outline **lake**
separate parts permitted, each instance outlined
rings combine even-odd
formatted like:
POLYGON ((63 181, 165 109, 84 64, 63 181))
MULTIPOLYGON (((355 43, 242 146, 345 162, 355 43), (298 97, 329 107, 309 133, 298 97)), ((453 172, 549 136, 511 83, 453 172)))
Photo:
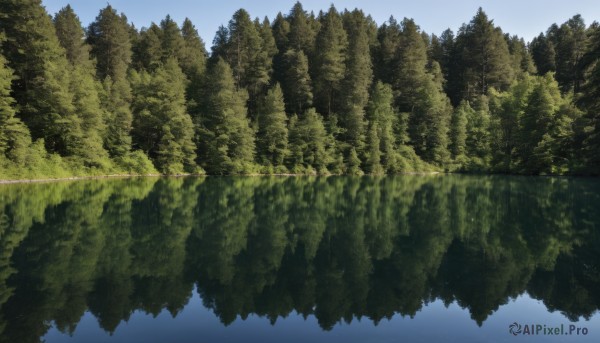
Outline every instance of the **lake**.
POLYGON ((109 179, 46 183, 0 185, 0 343, 57 342, 459 342, 600 342, 600 179, 536 177, 442 175, 405 175, 384 177, 213 177, 109 179))

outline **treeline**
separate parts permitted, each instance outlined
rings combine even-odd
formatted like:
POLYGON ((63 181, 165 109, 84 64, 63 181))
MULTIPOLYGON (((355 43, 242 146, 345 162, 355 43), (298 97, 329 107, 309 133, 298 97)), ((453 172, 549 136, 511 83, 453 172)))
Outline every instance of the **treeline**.
POLYGON ((446 304, 457 303, 480 326, 501 307, 525 293, 573 322, 598 316, 600 305, 600 256, 599 213, 600 185, 587 179, 553 178, 524 178, 410 175, 398 177, 256 178, 143 178, 39 184, 6 185, 0 189, 0 342, 41 342, 52 324, 62 332, 78 335, 77 326, 88 310, 106 332, 113 333, 135 313, 143 312, 157 316, 164 311, 176 317, 195 296, 226 325, 254 314, 274 323, 293 314, 316 318, 321 328, 329 330, 342 321, 379 322, 400 315, 418 317, 426 304, 440 299, 446 304))
POLYGON ((455 34, 449 29, 438 36, 424 33, 412 19, 391 19, 379 26, 361 10, 339 11, 332 5, 327 12, 307 13, 298 2, 287 15, 278 14, 273 21, 253 19, 243 8, 235 12, 227 27, 219 27, 209 55, 191 20, 186 19, 180 26, 169 17, 140 31, 110 5, 100 11, 96 19, 85 30, 70 5, 51 18, 39 0, 4 0, 0 5, 0 165, 3 178, 118 173, 194 173, 225 174, 263 173, 378 174, 417 171, 455 171, 536 174, 600 174, 600 28, 596 22, 587 28, 579 14, 560 26, 555 24, 528 45, 522 38, 503 33, 481 10, 455 34))

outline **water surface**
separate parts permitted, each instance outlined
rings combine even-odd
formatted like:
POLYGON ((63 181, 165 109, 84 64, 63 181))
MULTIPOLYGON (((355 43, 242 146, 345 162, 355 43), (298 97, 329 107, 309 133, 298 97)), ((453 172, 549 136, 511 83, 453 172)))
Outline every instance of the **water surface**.
POLYGON ((600 340, 600 182, 595 179, 441 175, 437 176, 353 177, 255 177, 143 178, 12 185, 0 185, 0 342, 352 342, 449 341, 476 342, 521 341, 592 342, 600 340), (586 329, 587 334, 555 336, 523 335, 529 325, 586 329))

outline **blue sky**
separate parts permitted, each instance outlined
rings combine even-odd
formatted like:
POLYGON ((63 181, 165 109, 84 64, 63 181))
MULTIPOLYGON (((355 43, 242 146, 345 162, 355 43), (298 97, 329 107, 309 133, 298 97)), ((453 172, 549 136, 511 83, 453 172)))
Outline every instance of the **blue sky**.
MULTIPOLYGON (((581 13, 587 24, 600 20, 600 0, 410 0, 342 0, 330 1, 306 0, 301 2, 307 11, 326 10, 333 1, 338 10, 360 8, 373 17, 379 25, 393 15, 398 19, 405 17, 414 18, 417 24, 426 32, 439 34, 448 27, 455 31, 464 23, 469 21, 475 13, 478 7, 482 7, 489 17, 506 32, 519 35, 528 41, 546 29, 553 23, 562 23, 575 14, 581 13)), ((104 7, 109 3, 119 11, 126 14, 130 22, 134 23, 137 28, 146 27, 152 22, 158 23, 168 14, 180 24, 186 16, 192 20, 206 44, 209 51, 216 31, 220 24, 226 25, 236 9, 245 8, 254 18, 267 16, 271 19, 280 11, 286 15, 296 0, 226 0, 216 1, 192 0, 42 0, 51 15, 69 3, 74 8, 85 26, 94 20, 100 8, 104 7)))

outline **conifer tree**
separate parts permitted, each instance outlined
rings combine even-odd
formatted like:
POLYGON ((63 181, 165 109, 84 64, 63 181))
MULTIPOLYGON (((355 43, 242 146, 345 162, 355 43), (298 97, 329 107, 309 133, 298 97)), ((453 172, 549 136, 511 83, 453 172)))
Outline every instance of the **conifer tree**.
POLYGON ((130 107, 132 98, 130 85, 128 80, 124 78, 120 78, 113 82, 111 78, 107 77, 103 83, 104 95, 101 101, 103 107, 106 111, 106 123, 107 127, 104 139, 104 145, 111 157, 124 157, 131 149, 131 136, 132 122, 133 118, 130 107))
POLYGON ((369 125, 367 141, 369 155, 367 161, 367 170, 371 173, 378 173, 378 164, 380 163, 383 167, 385 172, 393 173, 401 171, 399 166, 397 145, 408 141, 407 132, 401 127, 398 124, 399 119, 396 112, 393 107, 393 94, 391 86, 378 82, 373 89, 369 102, 367 106, 366 113, 369 125), (378 160, 376 156, 380 157, 378 160))
POLYGON ((70 5, 68 5, 62 9, 54 16, 54 24, 60 44, 65 50, 68 61, 73 65, 79 66, 79 65, 88 67, 92 66, 89 59, 90 47, 85 41, 85 32, 78 17, 75 13, 70 5))
POLYGON ((286 45, 286 49, 294 49, 298 51, 302 51, 307 56, 312 55, 316 37, 316 33, 311 25, 309 15, 303 8, 302 4, 298 1, 294 5, 291 10, 286 19, 289 24, 289 32, 287 35, 288 45, 286 45))
POLYGON ((91 50, 92 56, 97 60, 97 74, 100 80, 104 80, 108 75, 114 81, 125 77, 131 61, 132 53, 132 47, 130 37, 130 28, 127 21, 127 17, 123 14, 119 15, 115 9, 109 5, 101 10, 95 21, 89 25, 87 33, 87 39, 92 48, 91 50))
POLYGON ((392 84, 394 80, 393 81, 394 70, 396 62, 397 52, 401 37, 401 27, 394 17, 392 16, 388 21, 380 26, 377 32, 377 38, 378 44, 373 55, 373 65, 376 78, 387 84, 392 84))
POLYGON ((11 69, 6 66, 6 59, 0 54, 0 163, 2 164, 4 158, 14 163, 18 166, 23 166, 26 161, 26 158, 31 141, 29 131, 20 119, 16 117, 16 112, 14 108, 15 101, 11 95, 11 86, 14 76, 11 69))
POLYGON ((507 43, 500 29, 494 26, 492 22, 480 8, 469 24, 465 25, 460 29, 456 39, 455 49, 457 64, 448 83, 456 86, 450 90, 450 96, 454 103, 459 103, 461 99, 475 100, 479 95, 486 94, 491 87, 500 90, 507 90, 514 78, 515 74, 511 65, 511 59, 507 43))
POLYGON ((586 116, 589 121, 589 130, 585 142, 585 155, 588 172, 598 175, 600 175, 600 29, 596 27, 590 34, 590 47, 583 59, 583 70, 587 71, 587 79, 583 89, 583 95, 579 102, 583 108, 587 111, 586 116))
POLYGON ((354 148, 358 153, 362 153, 366 133, 365 118, 364 110, 367 104, 369 96, 369 91, 373 76, 369 44, 369 39, 367 35, 367 21, 362 11, 357 10, 346 14, 344 23, 348 36, 349 45, 347 50, 345 74, 341 87, 340 96, 341 102, 337 107, 341 109, 338 117, 340 126, 344 131, 342 137, 345 143, 354 148))
POLYGON ((219 59, 207 70, 206 83, 206 93, 200 116, 197 120, 199 124, 199 156, 201 164, 207 172, 214 174, 232 174, 251 172, 255 150, 254 133, 250 126, 247 116, 246 102, 248 96, 245 90, 236 88, 232 69, 224 60, 219 59))
POLYGON ((460 105, 455 110, 453 113, 450 128, 450 142, 449 149, 454 160, 458 160, 461 156, 465 157, 466 151, 467 127, 467 122, 469 117, 474 117, 473 111, 468 101, 462 101, 460 105))
POLYGON ((321 19, 321 28, 316 39, 316 51, 318 51, 315 57, 314 71, 315 103, 317 110, 321 113, 329 115, 338 111, 335 107, 335 100, 339 94, 341 81, 345 75, 345 71, 346 53, 348 45, 347 35, 344 29, 341 17, 333 5, 329 10, 321 19))
POLYGON ((164 173, 173 174, 185 172, 195 172, 196 160, 193 124, 185 105, 185 95, 186 79, 175 58, 170 58, 165 64, 157 69, 153 74, 143 71, 138 74, 133 72, 132 83, 134 96, 132 108, 134 114, 133 127, 133 145, 147 154, 154 162, 158 170, 164 173))
POLYGON ((71 77, 64 49, 60 45, 52 21, 39 0, 10 0, 2 3, 0 10, 0 31, 5 32, 7 40, 2 44, 2 51, 16 77, 12 83, 12 93, 17 103, 19 116, 28 127, 34 140, 43 138, 47 150, 66 156, 74 156, 77 152, 81 137, 80 119, 76 116, 70 87, 71 77))
POLYGON ((132 66, 139 70, 144 69, 150 71, 154 71, 161 65, 163 54, 162 49, 163 33, 160 27, 154 23, 152 23, 149 28, 143 28, 140 33, 140 36, 136 43, 132 48, 132 66))
POLYGON ((555 56, 556 54, 554 46, 552 42, 546 38, 544 34, 540 32, 540 35, 534 38, 531 42, 529 48, 531 54, 539 75, 544 75, 549 72, 556 72, 555 56))
POLYGON ((191 81, 203 74, 206 68, 207 53, 202 39, 199 35, 198 32, 192 22, 187 17, 182 24, 181 32, 184 42, 184 46, 179 56, 179 62, 183 71, 191 81))
POLYGON ((282 91, 278 83, 272 88, 268 92, 259 108, 258 117, 257 150, 258 161, 264 165, 277 167, 282 166, 287 155, 288 143, 288 130, 286 126, 287 117, 285 111, 285 105, 282 91))
POLYGON ((408 129, 411 144, 414 148, 416 153, 427 162, 432 162, 440 165, 448 159, 449 155, 447 148, 448 143, 447 138, 448 127, 451 115, 451 106, 443 90, 443 78, 438 62, 433 62, 429 71, 426 47, 418 27, 413 20, 405 19, 402 23, 402 31, 401 42, 398 48, 394 73, 394 89, 397 95, 396 103, 401 113, 408 113, 408 129))
POLYGON ((94 78, 94 64, 89 55, 90 47, 85 43, 84 38, 85 33, 78 18, 69 5, 59 11, 54 18, 57 36, 61 45, 65 50, 70 63, 71 81, 70 89, 73 94, 73 104, 81 123, 82 135, 77 154, 86 166, 107 167, 108 155, 103 146, 103 138, 105 134, 105 112, 102 107, 99 92, 103 88, 94 78))
POLYGON ((290 119, 289 134, 289 142, 291 153, 290 160, 290 170, 294 172, 299 172, 312 171, 320 173, 327 173, 327 168, 328 159, 326 147, 327 133, 321 116, 316 112, 314 108, 310 108, 298 119, 296 115, 290 119))
POLYGON ((470 169, 479 171, 486 170, 489 166, 491 157, 490 144, 490 115, 488 99, 486 96, 482 95, 476 99, 473 108, 469 111, 467 107, 467 118, 465 147, 466 153, 470 160, 470 169))
POLYGON ((288 50, 284 56, 285 75, 283 85, 283 90, 286 101, 287 109, 287 113, 301 113, 312 105, 313 100, 313 96, 311 84, 311 78, 309 72, 308 60, 302 51, 288 50))

